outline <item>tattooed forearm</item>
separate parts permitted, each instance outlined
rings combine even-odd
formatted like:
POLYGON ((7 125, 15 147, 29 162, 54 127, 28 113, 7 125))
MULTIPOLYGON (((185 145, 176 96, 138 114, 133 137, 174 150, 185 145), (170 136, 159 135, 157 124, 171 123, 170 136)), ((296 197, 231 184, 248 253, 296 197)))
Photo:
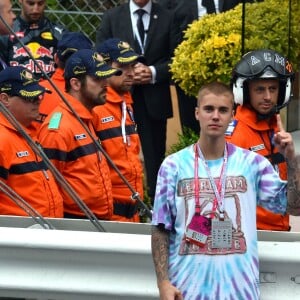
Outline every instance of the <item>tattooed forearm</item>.
POLYGON ((168 273, 168 269, 169 243, 169 231, 168 231, 163 228, 156 226, 152 226, 152 254, 158 283, 164 280, 169 280, 168 273))
POLYGON ((287 194, 288 200, 287 209, 287 213, 298 216, 300 215, 300 156, 298 155, 297 154, 296 158, 290 161, 287 161, 288 169, 288 175, 287 194))

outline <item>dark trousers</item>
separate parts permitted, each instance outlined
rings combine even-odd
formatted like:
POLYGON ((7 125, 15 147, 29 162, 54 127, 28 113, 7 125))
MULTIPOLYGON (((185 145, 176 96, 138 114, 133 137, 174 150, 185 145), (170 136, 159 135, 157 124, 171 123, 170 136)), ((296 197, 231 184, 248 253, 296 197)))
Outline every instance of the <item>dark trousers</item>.
POLYGON ((137 124, 137 128, 141 143, 144 159, 145 170, 148 189, 148 194, 151 199, 152 203, 153 203, 155 192, 157 178, 157 174, 161 164, 165 156, 166 148, 166 139, 167 119, 159 120, 152 118, 147 111, 147 109, 142 95, 139 95, 139 100, 134 102, 134 110, 135 120, 137 124))
POLYGON ((178 106, 180 118, 180 121, 182 129, 184 129, 184 127, 192 129, 195 133, 199 134, 200 130, 199 122, 195 119, 195 108, 197 105, 197 98, 195 97, 186 95, 184 91, 177 85, 175 85, 177 94, 178 102, 178 106))

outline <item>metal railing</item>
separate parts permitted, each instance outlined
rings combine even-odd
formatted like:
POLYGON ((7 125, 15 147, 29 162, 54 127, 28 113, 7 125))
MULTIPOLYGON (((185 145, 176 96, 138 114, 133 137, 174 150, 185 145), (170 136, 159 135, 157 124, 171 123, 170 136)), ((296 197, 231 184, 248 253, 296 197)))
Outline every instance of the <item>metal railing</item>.
MULTIPOLYGON (((150 224, 143 224, 102 221, 107 232, 86 231, 88 224, 86 220, 50 219, 58 230, 45 230, 34 227, 21 228, 32 224, 31 218, 0 216, 0 297, 20 297, 33 300, 43 300, 47 299, 58 300, 159 300, 151 251, 150 224)), ((260 264, 260 287, 262 300, 293 299, 300 299, 300 237, 299 232, 274 232, 258 231, 258 245, 260 264)))

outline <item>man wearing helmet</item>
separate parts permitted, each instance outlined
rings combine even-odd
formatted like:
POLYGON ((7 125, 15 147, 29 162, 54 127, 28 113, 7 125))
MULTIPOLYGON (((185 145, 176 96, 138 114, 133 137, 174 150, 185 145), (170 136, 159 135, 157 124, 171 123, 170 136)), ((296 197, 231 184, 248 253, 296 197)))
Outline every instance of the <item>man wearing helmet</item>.
MULTIPOLYGON (((235 115, 233 120, 229 126, 226 133, 226 140, 243 148, 251 150, 268 158, 276 170, 279 172, 281 179, 287 180, 287 167, 285 159, 278 151, 274 144, 273 137, 278 130, 276 120, 276 115, 280 109, 286 106, 290 100, 291 92, 291 83, 294 76, 291 65, 285 57, 275 51, 262 49, 249 52, 242 57, 233 70, 232 83, 235 102, 237 106, 235 115)), ((285 215, 275 214, 259 206, 257 208, 257 229, 287 231, 290 229, 289 222, 289 215, 285 215)))

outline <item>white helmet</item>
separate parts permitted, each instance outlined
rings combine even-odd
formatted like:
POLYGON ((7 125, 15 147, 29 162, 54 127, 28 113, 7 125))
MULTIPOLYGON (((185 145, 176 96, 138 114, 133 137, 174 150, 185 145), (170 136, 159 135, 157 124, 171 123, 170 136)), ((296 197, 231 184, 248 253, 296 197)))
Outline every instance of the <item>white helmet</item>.
POLYGON ((275 78, 279 79, 279 95, 276 109, 277 111, 286 106, 290 100, 291 92, 291 84, 294 78, 294 73, 292 69, 292 66, 288 60, 280 54, 273 50, 263 49, 247 52, 234 68, 232 76, 232 84, 235 103, 241 105, 250 102, 249 95, 248 82, 255 79, 260 79, 275 78))

